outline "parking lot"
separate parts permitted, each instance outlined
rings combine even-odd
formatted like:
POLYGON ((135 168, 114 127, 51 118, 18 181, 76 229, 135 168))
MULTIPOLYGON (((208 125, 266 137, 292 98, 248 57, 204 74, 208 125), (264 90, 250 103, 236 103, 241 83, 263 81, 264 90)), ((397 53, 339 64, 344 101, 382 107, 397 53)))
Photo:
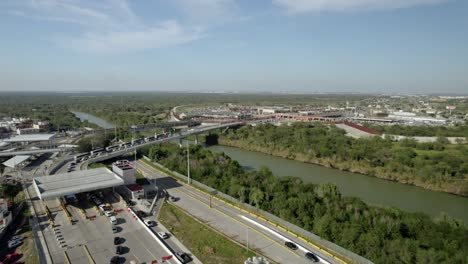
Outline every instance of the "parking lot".
POLYGON ((76 200, 72 198, 66 199, 66 205, 62 206, 59 199, 48 200, 43 202, 37 199, 37 195, 33 187, 29 189, 35 207, 41 207, 39 215, 40 225, 43 231, 46 243, 54 263, 109 263, 112 257, 117 256, 114 240, 117 236, 123 238, 120 245, 123 249, 120 255, 121 263, 128 263, 133 260, 139 263, 149 263, 153 260, 161 261, 163 257, 168 255, 156 241, 154 237, 128 212, 124 203, 119 201, 113 194, 111 189, 104 190, 101 197, 98 191, 94 193, 99 202, 111 207, 117 221, 117 232, 114 234, 110 221, 110 217, 104 216, 91 196, 83 193, 76 195, 76 200), (54 222, 48 221, 46 205, 54 222))

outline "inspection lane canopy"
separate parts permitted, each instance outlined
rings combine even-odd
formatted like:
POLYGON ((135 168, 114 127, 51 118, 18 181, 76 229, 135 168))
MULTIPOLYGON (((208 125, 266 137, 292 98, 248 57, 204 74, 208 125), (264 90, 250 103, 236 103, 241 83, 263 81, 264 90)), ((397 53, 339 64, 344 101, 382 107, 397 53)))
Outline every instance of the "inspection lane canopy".
POLYGON ((30 142, 45 141, 49 141, 55 137, 55 134, 27 134, 23 135, 20 135, 6 139, 2 140, 5 142, 30 142))
POLYGON ((38 194, 41 199, 49 199, 62 196, 101 189, 123 185, 124 183, 123 179, 108 169, 106 168, 96 168, 98 169, 93 169, 53 175, 34 178, 34 186, 38 194))
POLYGON ((2 163, 7 167, 14 168, 20 164, 27 160, 32 156, 29 155, 18 155, 2 163))

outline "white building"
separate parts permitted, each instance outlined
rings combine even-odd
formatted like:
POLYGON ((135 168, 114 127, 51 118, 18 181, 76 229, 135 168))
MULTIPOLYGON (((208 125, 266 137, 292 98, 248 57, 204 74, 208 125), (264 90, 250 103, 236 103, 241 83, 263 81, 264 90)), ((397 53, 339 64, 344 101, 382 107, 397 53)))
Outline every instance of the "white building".
POLYGON ((0 199, 0 237, 2 237, 4 231, 12 221, 12 215, 10 211, 8 209, 8 205, 7 200, 3 199, 0 199))
POLYGON ((123 179, 125 185, 133 184, 136 182, 135 171, 133 164, 127 160, 119 160, 121 161, 117 161, 112 164, 112 168, 113 172, 123 179))

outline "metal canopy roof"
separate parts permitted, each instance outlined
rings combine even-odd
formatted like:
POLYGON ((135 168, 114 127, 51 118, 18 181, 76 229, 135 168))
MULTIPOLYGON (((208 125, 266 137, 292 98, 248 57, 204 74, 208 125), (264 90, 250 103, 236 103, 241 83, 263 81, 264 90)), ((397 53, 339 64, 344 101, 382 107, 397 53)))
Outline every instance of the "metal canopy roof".
POLYGON ((29 155, 18 155, 2 163, 7 167, 14 168, 16 166, 27 160, 32 156, 29 155))
POLYGON ((34 178, 34 185, 38 194, 41 199, 48 199, 78 193, 123 185, 124 184, 124 180, 106 168, 96 168, 98 169, 93 169, 53 175, 34 178))
POLYGON ((44 141, 48 141, 52 139, 55 135, 56 134, 26 134, 24 135, 20 135, 6 139, 2 140, 5 142, 25 142, 44 141))

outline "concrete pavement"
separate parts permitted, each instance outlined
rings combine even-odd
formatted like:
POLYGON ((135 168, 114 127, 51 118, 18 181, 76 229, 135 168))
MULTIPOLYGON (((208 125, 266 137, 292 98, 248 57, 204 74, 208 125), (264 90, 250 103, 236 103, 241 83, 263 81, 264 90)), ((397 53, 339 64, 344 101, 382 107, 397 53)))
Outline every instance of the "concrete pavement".
MULTIPOLYGON (((284 245, 285 240, 246 220, 242 216, 247 217, 251 217, 244 212, 211 198, 211 208, 210 205, 210 195, 195 188, 181 183, 159 171, 144 162, 139 161, 137 167, 140 170, 149 178, 156 178, 158 186, 163 187, 172 195, 181 198, 173 204, 180 207, 211 227, 224 234, 237 242, 257 251, 276 262, 281 263, 289 263, 294 264, 311 263, 309 260, 305 259, 303 251, 295 251, 291 250, 284 245)), ((289 240, 299 244, 306 249, 318 255, 324 259, 324 263, 338 263, 336 260, 323 253, 309 245, 300 243, 282 230, 276 230, 274 226, 265 222, 261 224, 273 229, 289 240)))

